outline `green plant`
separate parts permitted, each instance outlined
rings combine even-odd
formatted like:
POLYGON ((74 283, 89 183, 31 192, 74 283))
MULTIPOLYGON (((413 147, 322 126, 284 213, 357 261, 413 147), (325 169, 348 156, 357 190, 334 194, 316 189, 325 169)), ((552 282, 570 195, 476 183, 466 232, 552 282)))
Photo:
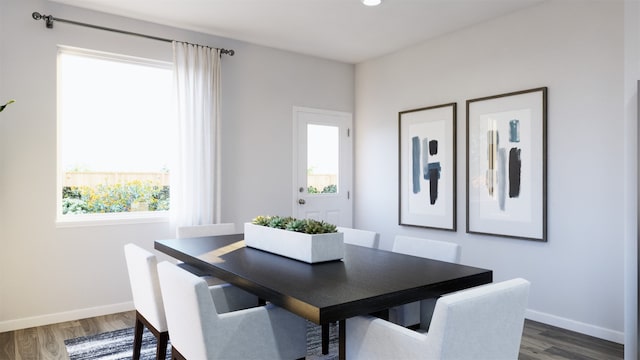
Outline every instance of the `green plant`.
POLYGON ((5 104, 0 106, 0 112, 2 112, 5 108, 7 106, 10 104, 14 103, 16 101, 12 99, 13 100, 10 100, 6 103, 5 104))
POLYGON ((136 205, 144 204, 143 209, 150 211, 158 211, 169 210, 170 202, 170 192, 169 187, 142 181, 133 181, 122 184, 106 185, 98 185, 94 187, 85 186, 73 187, 63 187, 62 192, 62 214, 108 213, 121 212, 128 212, 134 210, 136 205))
POLYGON ((323 233, 331 233, 338 232, 337 229, 336 225, 324 222, 322 222, 323 226, 323 233))
POLYGON ((285 229, 288 223, 290 222, 291 218, 277 216, 273 216, 270 220, 268 226, 274 228, 285 229))
POLYGON ((309 234, 316 234, 333 233, 337 232, 336 226, 325 222, 311 219, 297 219, 292 217, 270 216, 258 216, 252 220, 252 223, 256 225, 264 226, 309 234))
POLYGON ((337 186, 334 184, 330 184, 332 185, 328 185, 323 188, 322 193, 337 193, 337 186))
POLYGON ((319 221, 310 219, 306 219, 306 233, 311 234, 315 234, 332 233, 337 232, 336 226, 332 224, 327 223, 323 221, 319 221))
POLYGON ((286 230, 298 232, 305 233, 306 229, 306 220, 294 219, 288 223, 286 227, 286 230))
POLYGON ((323 225, 319 222, 311 219, 307 219, 306 221, 306 225, 305 230, 306 228, 306 233, 311 234, 321 234, 323 230, 323 225))
POLYGON ((255 218, 254 218, 252 222, 253 224, 263 226, 268 226, 269 222, 271 218, 270 216, 259 216, 255 218))
POLYGON ((323 193, 321 194, 332 193, 337 193, 337 187, 335 184, 331 184, 323 187, 322 191, 320 191, 314 186, 308 186, 307 191, 310 194, 318 194, 323 193))

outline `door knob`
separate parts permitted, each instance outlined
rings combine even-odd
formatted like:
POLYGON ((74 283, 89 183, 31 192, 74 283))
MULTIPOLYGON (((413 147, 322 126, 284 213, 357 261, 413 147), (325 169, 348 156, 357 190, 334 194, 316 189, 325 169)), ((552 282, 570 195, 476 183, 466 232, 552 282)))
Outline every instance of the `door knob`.
POLYGON ((299 199, 298 202, 300 205, 303 205, 307 202, 303 199, 299 199))

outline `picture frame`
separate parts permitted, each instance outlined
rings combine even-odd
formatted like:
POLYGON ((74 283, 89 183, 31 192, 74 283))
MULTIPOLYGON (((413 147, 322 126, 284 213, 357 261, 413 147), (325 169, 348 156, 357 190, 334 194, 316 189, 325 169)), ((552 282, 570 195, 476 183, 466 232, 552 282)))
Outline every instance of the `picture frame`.
POLYGON ((399 136, 399 225, 414 226, 454 231, 456 230, 456 128, 457 106, 456 102, 426 107, 398 112, 399 136))
POLYGON ((466 232, 547 242, 547 182, 546 178, 547 134, 547 86, 532 89, 473 99, 466 101, 466 146, 467 150, 466 163, 466 185, 467 189, 466 212, 466 232))

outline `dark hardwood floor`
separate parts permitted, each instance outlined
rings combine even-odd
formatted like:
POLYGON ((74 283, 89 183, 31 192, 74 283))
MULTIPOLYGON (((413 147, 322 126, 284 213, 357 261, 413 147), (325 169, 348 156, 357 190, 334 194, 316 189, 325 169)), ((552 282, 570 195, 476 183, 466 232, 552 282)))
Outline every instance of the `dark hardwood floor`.
POLYGON ((135 312, 121 313, 73 321, 1 333, 0 334, 0 359, 5 360, 56 360, 69 359, 63 340, 84 336, 97 334, 129 327, 133 327, 135 319, 135 312))
POLYGON ((603 360, 624 359, 624 345, 544 324, 526 319, 521 343, 519 359, 522 360, 545 359, 566 359, 603 360))
MULTIPOLYGON (((134 312, 125 312, 116 314, 8 332, 0 333, 0 360, 55 360, 68 358, 64 343, 65 339, 96 334, 133 326, 135 317, 134 312)), ((542 359, 591 359, 596 360, 623 359, 623 345, 607 341, 543 324, 527 320, 524 329, 519 359, 523 360, 542 359)))

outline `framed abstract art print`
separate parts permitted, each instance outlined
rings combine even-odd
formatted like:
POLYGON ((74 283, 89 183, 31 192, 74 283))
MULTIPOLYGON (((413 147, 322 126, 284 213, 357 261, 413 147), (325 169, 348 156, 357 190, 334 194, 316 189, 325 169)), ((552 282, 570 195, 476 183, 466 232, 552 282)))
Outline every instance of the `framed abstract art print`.
POLYGON ((399 224, 456 231, 456 102, 442 105, 433 106, 399 112, 399 224))
POLYGON ((546 216, 546 141, 547 103, 547 87, 538 88, 470 100, 466 101, 467 149, 467 233, 486 234, 541 241, 547 241, 546 216))

